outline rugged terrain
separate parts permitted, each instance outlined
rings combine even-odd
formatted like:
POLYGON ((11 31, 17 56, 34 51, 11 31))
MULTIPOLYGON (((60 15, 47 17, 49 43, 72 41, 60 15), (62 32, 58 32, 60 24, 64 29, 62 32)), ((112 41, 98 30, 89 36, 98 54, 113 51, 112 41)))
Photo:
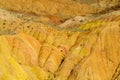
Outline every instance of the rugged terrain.
POLYGON ((96 0, 92 0, 91 4, 88 0, 81 1, 83 0, 60 0, 62 1, 54 0, 27 0, 29 1, 23 0, 9 0, 11 1, 4 0, 0 0, 1 4, 0 15, 0 80, 120 80, 120 22, 120 10, 111 10, 106 13, 103 11, 109 8, 114 7, 119 4, 119 0, 114 0, 112 1, 108 0, 100 0, 98 4, 96 0), (81 11, 80 7, 82 8, 84 5, 88 7, 81 11), (91 8, 93 4, 100 7, 91 8), (71 7, 65 7, 71 5, 71 7), (57 10, 61 8, 61 11, 57 10), (107 3, 103 3, 106 1, 107 3), (42 10, 43 7, 43 12, 42 10))

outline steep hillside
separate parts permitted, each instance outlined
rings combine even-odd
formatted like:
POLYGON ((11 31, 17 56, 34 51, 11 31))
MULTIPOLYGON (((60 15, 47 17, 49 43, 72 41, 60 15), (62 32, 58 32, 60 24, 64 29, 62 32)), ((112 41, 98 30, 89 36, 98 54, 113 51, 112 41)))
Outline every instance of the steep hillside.
POLYGON ((98 12, 102 13, 107 12, 111 9, 113 9, 113 10, 119 7, 119 0, 0 0, 0 8, 6 9, 8 10, 17 12, 22 13, 31 14, 33 15, 44 16, 46 20, 47 17, 47 21, 49 17, 50 18, 50 22, 55 24, 59 24, 65 20, 66 19, 77 16, 86 15, 90 15, 96 13, 100 13, 98 12))
POLYGON ((120 80, 120 50, 119 52, 120 46, 120 16, 118 13, 117 15, 113 14, 110 15, 97 18, 86 23, 81 25, 73 30, 75 28, 67 29, 66 29, 55 26, 42 22, 41 19, 34 16, 29 15, 27 16, 23 14, 15 13, 5 10, 1 9, 0 12, 0 67, 0 80, 120 80))

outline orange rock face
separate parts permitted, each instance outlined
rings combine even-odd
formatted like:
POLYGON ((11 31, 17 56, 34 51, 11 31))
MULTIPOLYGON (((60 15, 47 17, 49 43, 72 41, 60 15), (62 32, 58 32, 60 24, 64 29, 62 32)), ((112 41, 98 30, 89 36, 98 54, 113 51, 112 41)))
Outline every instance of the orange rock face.
POLYGON ((83 16, 85 17, 79 15, 86 14, 84 15, 98 12, 104 10, 107 6, 108 8, 114 5, 118 5, 118 1, 100 0, 98 3, 97 0, 74 0, 76 1, 68 0, 60 0, 62 1, 54 0, 27 0, 29 1, 23 0, 13 0, 9 1, 1 0, 0 7, 6 9, 0 9, 0 67, 0 80, 120 80, 120 22, 120 10, 116 11, 98 16, 99 17, 92 17, 95 15, 83 16), (67 20, 64 23, 60 22, 67 18, 70 18, 71 16, 75 18, 67 20), (53 23, 60 26, 51 25, 51 23, 53 23), (92 7, 96 5, 98 7, 92 7), (86 9, 81 9, 84 7, 86 9), (95 10, 99 8, 99 10, 95 10))

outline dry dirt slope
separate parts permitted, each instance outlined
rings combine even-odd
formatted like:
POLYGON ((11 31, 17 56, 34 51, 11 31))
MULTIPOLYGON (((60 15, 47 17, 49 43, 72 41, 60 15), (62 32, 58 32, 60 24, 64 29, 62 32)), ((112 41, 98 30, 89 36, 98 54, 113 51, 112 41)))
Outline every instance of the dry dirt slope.
POLYGON ((110 7, 115 8, 113 7, 119 5, 120 0, 0 0, 0 8, 6 9, 19 12, 22 13, 26 13, 38 15, 47 16, 51 18, 52 22, 59 23, 61 20, 69 18, 80 15, 87 15, 95 13, 102 12, 102 11, 104 12, 105 10, 108 11, 110 7))
POLYGON ((120 15, 112 15, 94 20, 83 25, 82 25, 75 31, 66 30, 66 29, 57 28, 54 26, 40 22, 40 21, 33 20, 30 18, 34 16, 25 17, 24 15, 11 12, 1 9, 0 12, 1 16, 0 17, 0 67, 0 80, 120 80, 120 50, 119 52, 120 46, 120 15))

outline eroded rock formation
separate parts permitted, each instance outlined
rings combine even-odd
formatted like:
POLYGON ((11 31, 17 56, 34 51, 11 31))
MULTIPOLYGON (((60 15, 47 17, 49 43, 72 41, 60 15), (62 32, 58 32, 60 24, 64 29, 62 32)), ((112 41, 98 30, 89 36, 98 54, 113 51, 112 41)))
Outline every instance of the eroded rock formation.
MULTIPOLYGON (((46 0, 41 1, 39 0, 33 0, 35 4, 42 4, 40 5, 35 5, 39 7, 32 7, 32 0, 26 1, 27 0, 18 1, 20 0, 14 1, 15 0, 7 1, 3 1, 1 0, 0 7, 8 9, 9 10, 0 9, 0 80, 120 80, 120 23, 120 11, 115 11, 102 15, 94 17, 94 15, 84 16, 78 16, 69 20, 62 24, 50 25, 52 17, 54 22, 54 19, 59 15, 59 17, 70 18, 71 14, 73 17, 77 15, 81 15, 81 14, 76 6, 82 3, 92 4, 98 2, 95 0, 91 0, 92 3, 87 0, 81 1, 83 0, 74 0, 76 1, 68 0, 63 0, 59 1, 53 0, 52 1, 46 0), (60 17, 59 12, 53 13, 51 9, 55 3, 53 10, 60 9, 57 7, 64 4, 69 5, 73 5, 71 9, 65 10, 68 7, 62 7, 61 15, 60 17), (25 14, 25 13, 33 12, 38 15, 25 14), (46 7, 42 10, 41 8, 44 8, 45 4, 47 6, 48 4, 52 6, 46 7), (37 16, 39 15, 44 13, 45 16, 37 16), (23 5, 22 1, 26 3, 26 5, 23 5), (87 21, 82 21, 87 18, 87 21), (70 25, 73 24, 72 27, 67 25, 70 25), (73 12, 74 9, 77 12, 73 12), (15 12, 19 10, 21 12, 15 12), (56 16, 53 19, 54 14, 56 16), (47 13, 46 15, 45 10, 47 13), (69 14, 67 13, 72 12, 69 14), (65 27, 67 28, 60 28, 65 27)), ((115 0, 110 2, 107 0, 108 4, 102 4, 105 2, 100 0, 99 5, 110 5, 108 6, 118 5, 119 1, 115 0)), ((85 12, 83 9, 83 14, 97 13, 93 11, 95 10, 85 12)), ((100 12, 104 8, 99 8, 100 12)), ((91 5, 86 5, 89 6, 91 5)))

